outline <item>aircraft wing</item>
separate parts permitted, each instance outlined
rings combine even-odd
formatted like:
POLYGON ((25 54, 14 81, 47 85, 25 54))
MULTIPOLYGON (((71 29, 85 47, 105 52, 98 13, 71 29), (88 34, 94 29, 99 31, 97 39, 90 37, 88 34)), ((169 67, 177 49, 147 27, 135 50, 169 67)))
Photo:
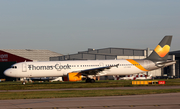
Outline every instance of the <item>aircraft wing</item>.
POLYGON ((77 72, 82 73, 84 75, 95 75, 100 72, 105 70, 110 69, 113 67, 118 67, 119 65, 118 63, 117 65, 111 66, 101 67, 89 69, 87 69, 79 71, 74 71, 77 72))

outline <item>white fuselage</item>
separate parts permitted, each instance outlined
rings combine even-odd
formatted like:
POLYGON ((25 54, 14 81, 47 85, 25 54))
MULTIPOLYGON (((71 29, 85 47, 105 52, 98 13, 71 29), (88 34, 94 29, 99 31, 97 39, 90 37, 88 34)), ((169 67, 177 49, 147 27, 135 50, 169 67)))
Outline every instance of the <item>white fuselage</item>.
POLYGON ((117 67, 113 67, 109 69, 107 69, 101 72, 97 73, 97 76, 106 75, 126 75, 140 73, 151 70, 152 69, 157 69, 157 68, 154 63, 150 62, 146 62, 150 60, 136 60, 137 63, 134 64, 126 60, 87 60, 85 61, 58 61, 40 62, 23 62, 15 64, 14 64, 12 68, 7 69, 4 73, 6 76, 15 77, 31 77, 53 77, 58 76, 56 77, 62 76, 66 76, 68 73, 73 72, 79 72, 83 70, 90 69, 98 68, 101 67, 118 65, 117 67), (148 69, 146 70, 142 70, 142 68, 148 69))

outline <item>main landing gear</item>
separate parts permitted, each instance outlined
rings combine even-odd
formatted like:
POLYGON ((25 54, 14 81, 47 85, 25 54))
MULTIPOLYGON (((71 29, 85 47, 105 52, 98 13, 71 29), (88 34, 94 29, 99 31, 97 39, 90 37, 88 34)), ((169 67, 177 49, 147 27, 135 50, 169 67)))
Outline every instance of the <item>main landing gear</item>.
POLYGON ((86 83, 94 83, 96 81, 93 79, 87 78, 86 81, 86 83))

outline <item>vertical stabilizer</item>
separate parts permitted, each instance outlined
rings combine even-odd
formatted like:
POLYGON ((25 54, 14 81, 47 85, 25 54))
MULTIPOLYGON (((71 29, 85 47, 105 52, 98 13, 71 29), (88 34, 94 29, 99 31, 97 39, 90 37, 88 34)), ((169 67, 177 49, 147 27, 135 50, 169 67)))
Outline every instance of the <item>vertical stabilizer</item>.
POLYGON ((170 50, 171 40, 172 40, 172 36, 165 36, 161 41, 156 47, 150 55, 150 56, 146 58, 146 59, 154 61, 166 61, 168 57, 168 54, 170 50))

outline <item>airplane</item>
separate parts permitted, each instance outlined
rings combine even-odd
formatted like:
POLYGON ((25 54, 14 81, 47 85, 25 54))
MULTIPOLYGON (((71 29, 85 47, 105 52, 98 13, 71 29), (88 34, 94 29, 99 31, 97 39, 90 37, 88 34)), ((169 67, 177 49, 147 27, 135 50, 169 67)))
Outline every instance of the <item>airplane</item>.
POLYGON ((96 81, 92 78, 95 76, 117 75, 128 75, 141 73, 150 71, 154 70, 171 65, 176 63, 175 61, 167 60, 168 56, 168 51, 169 53, 172 37, 173 36, 165 36, 161 41, 156 47, 150 55, 150 56, 144 59, 133 59, 113 60, 85 60, 65 61, 58 61, 38 62, 23 62, 14 64, 12 67, 4 71, 4 75, 11 77, 20 78, 24 78, 23 83, 24 85, 25 83, 26 78, 41 77, 60 77, 67 76, 68 80, 71 81, 80 81, 84 78, 87 84, 88 83, 92 83, 96 81))

